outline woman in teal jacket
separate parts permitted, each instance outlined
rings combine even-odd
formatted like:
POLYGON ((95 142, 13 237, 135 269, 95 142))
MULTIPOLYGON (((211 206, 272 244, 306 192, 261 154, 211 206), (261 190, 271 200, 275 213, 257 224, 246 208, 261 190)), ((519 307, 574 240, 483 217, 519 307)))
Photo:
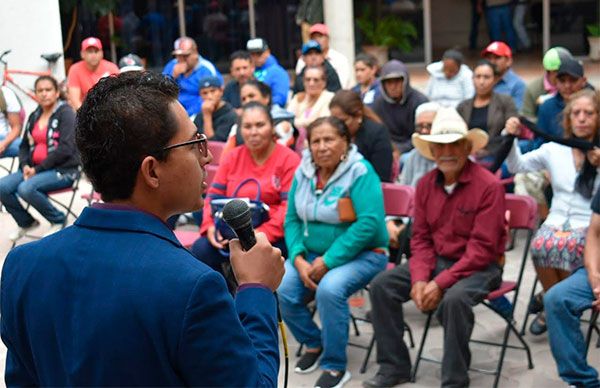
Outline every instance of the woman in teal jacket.
POLYGON ((384 220, 383 196, 379 177, 369 162, 363 158, 351 141, 349 130, 343 122, 333 116, 316 119, 307 129, 309 149, 304 151, 302 162, 295 174, 288 200, 288 210, 285 223, 285 236, 289 254, 286 264, 286 273, 278 291, 283 318, 297 340, 306 346, 306 351, 296 364, 295 371, 299 373, 311 373, 320 364, 323 373, 315 385, 322 387, 341 386, 350 379, 350 373, 346 371, 346 347, 348 339, 349 311, 347 301, 348 297, 368 284, 370 280, 386 267, 388 237, 384 220), (305 303, 314 293, 323 329, 317 327, 305 303))

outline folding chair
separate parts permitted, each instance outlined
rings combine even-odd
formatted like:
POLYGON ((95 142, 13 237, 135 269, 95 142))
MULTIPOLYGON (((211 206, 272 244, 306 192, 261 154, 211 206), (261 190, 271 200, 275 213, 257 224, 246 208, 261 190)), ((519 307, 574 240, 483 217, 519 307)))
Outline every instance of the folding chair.
MULTIPOLYGON (((11 160, 10 167, 7 168, 7 167, 2 164, 0 164, 0 169, 1 169, 7 172, 7 174, 10 174, 14 172, 13 170, 14 170, 16 163, 17 161, 18 163, 18 157, 11 157, 10 156, 11 160)), ((1 159, 8 159, 9 157, 5 157, 1 159)))
POLYGON ((89 207, 91 204, 96 203, 102 202, 102 200, 101 195, 92 188, 90 192, 91 193, 85 193, 81 195, 81 198, 87 201, 89 207))
POLYGON ((596 346, 597 348, 600 347, 600 330, 597 325, 597 323, 599 315, 599 311, 597 310, 592 310, 591 317, 590 317, 588 330, 586 336, 586 355, 588 354, 589 348, 591 341, 592 334, 595 330, 599 337, 596 346))
MULTIPOLYGON (((506 208, 510 213, 509 228, 516 230, 522 229, 527 231, 527 236, 516 281, 503 281, 500 287, 487 295, 486 300, 481 303, 494 312, 506 322, 502 343, 471 339, 470 342, 501 347, 501 353, 495 370, 485 370, 477 368, 470 368, 470 370, 495 376, 493 387, 497 387, 501 373, 505 354, 507 348, 526 350, 529 370, 534 367, 529 347, 512 322, 514 312, 525 267, 529 253, 529 249, 534 232, 537 225, 537 204, 532 197, 506 194, 506 208), (512 303, 513 307, 509 317, 505 317, 500 311, 495 309, 488 301, 505 295, 510 292, 514 292, 512 303), (511 330, 523 346, 508 345, 508 342, 511 330)), ((422 356, 433 313, 429 312, 426 322, 424 331, 411 376, 411 381, 415 382, 418 369, 421 360, 437 363, 441 361, 422 356)))
MULTIPOLYGON (((382 187, 383 191, 385 212, 387 216, 402 217, 406 217, 410 219, 406 225, 407 229, 410 226, 414 208, 414 195, 415 191, 413 187, 409 186, 401 185, 390 183, 382 183, 382 187)), ((373 335, 368 346, 358 346, 367 350, 367 352, 360 369, 360 373, 365 373, 375 342, 375 337, 373 335)), ((405 323, 404 331, 408 333, 410 347, 414 349, 414 340, 412 331, 409 325, 405 323)), ((409 242, 409 238, 406 238, 400 242, 399 256, 396 260, 396 264, 400 263, 402 250, 409 242)), ((370 317, 355 319, 371 323, 370 317)), ((386 270, 394 268, 394 263, 389 263, 386 270)), ((365 289, 369 291, 368 285, 365 289)))
MULTIPOLYGON (((66 188, 52 191, 46 193, 50 201, 54 204, 66 211, 66 216, 64 221, 61 227, 61 230, 65 228, 67 224, 69 215, 72 215, 75 219, 79 216, 72 210, 75 198, 78 190, 81 177, 81 174, 79 174, 71 186, 66 188), (67 192, 72 192, 67 202, 62 202, 54 197, 53 196, 64 193, 69 193, 67 192)), ((37 239, 41 239, 43 237, 27 234, 26 234, 21 237, 25 237, 37 239)), ((11 248, 15 246, 19 239, 13 241, 11 248)), ((28 203, 25 209, 27 210, 30 208, 30 204, 28 203)))
POLYGON ((208 140, 210 141, 207 142, 208 148, 213 157, 213 162, 215 165, 219 165, 220 163, 221 156, 225 147, 226 143, 222 142, 208 140))

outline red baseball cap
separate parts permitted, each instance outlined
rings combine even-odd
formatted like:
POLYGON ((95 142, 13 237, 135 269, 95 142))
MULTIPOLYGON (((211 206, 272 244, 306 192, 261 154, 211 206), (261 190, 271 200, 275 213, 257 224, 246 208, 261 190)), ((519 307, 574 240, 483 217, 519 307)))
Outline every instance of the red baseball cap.
POLYGON ((309 30, 309 34, 318 33, 322 34, 323 35, 329 36, 329 31, 328 27, 325 24, 319 23, 312 25, 309 30))
POLYGON ((81 50, 84 51, 90 47, 94 47, 98 49, 98 50, 102 50, 102 44, 100 40, 98 38, 94 37, 89 37, 85 39, 84 39, 81 44, 81 50))
POLYGON ((489 53, 502 57, 512 58, 512 51, 509 46, 505 43, 500 41, 495 41, 491 43, 482 51, 481 56, 484 56, 489 53))

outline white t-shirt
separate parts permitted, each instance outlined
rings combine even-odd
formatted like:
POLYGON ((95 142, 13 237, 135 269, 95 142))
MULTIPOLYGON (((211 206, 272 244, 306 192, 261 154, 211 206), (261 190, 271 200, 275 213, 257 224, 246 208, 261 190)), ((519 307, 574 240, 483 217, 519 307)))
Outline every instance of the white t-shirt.
MULTIPOLYGON (((21 108, 17 97, 13 91, 10 88, 2 86, 2 90, 7 106, 7 113, 19 113, 21 108)), ((11 129, 10 128, 9 123, 3 112, 0 112, 0 138, 5 138, 11 129)))

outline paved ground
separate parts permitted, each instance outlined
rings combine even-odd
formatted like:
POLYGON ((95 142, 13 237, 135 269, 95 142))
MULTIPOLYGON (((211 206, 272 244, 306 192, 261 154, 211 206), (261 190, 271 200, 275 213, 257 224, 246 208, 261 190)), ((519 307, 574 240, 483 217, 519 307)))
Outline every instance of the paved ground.
MULTIPOLYGON (((554 362, 550 353, 545 335, 538 337, 527 335, 526 339, 531 347, 535 368, 528 370, 524 351, 512 350, 507 351, 501 382, 502 387, 558 387, 565 386, 557 376, 554 362)), ((503 332, 503 321, 481 305, 475 309, 477 318, 474 338, 493 340, 499 340, 503 332)), ((373 353, 366 374, 360 375, 359 369, 365 354, 364 350, 348 346, 348 368, 353 375, 347 387, 358 387, 364 379, 371 376, 377 369, 373 353)), ((472 367, 487 369, 492 368, 498 355, 498 349, 491 349, 485 346, 472 344, 472 367)), ((422 363, 415 386, 422 387, 439 386, 440 376, 440 367, 434 364, 422 363)), ((2 261, 12 246, 6 236, 15 227, 14 220, 5 212, 0 212, 0 257, 2 261)), ((528 263, 526 270, 522 289, 517 306, 516 317, 520 328, 527 299, 534 277, 533 267, 528 263)), ((407 303, 405 310, 406 318, 413 330, 416 342, 420 341, 425 318, 412 303, 407 303)), ((520 234, 514 250, 507 254, 507 264, 505 270, 505 279, 513 279, 516 275, 524 240, 520 234)), ((434 357, 440 357, 442 353, 442 328, 435 324, 430 331, 425 354, 434 357)), ((300 375, 290 372, 289 377, 289 387, 311 387, 319 376, 318 371, 308 375, 300 375)), ((600 64, 586 62, 586 72, 591 83, 600 88, 600 64)), ((366 323, 359 326, 361 333, 360 337, 351 336, 351 341, 366 344, 370 341, 372 331, 371 326, 366 323)), ((472 386, 492 386, 493 377, 473 372, 471 376, 472 386)), ((537 64, 525 64, 517 67, 517 71, 528 80, 536 75, 538 70, 537 64)), ((413 77, 415 87, 422 88, 427 79, 423 70, 415 70, 413 77)), ((290 367, 292 370, 296 361, 295 352, 298 346, 288 331, 288 339, 290 343, 290 367)), ((600 365, 600 349, 592 348, 589 358, 590 365, 600 365)), ((6 355, 6 349, 0 344, 0 374, 3 375, 6 355)), ((87 204, 77 196, 75 207, 76 214, 87 204)), ((50 225, 42 220, 42 225, 33 232, 42 235, 50 225)), ((87 181, 82 181, 80 193, 89 192, 90 186, 87 181)), ((368 309, 368 303, 363 308, 354 308, 356 315, 363 315, 368 309)), ((283 362, 279 383, 283 382, 283 362)), ((416 355, 416 349, 411 349, 411 356, 416 355)), ((66 199, 66 193, 57 198, 66 199)), ((5 161, 0 161, 2 165, 9 166, 5 161)), ((0 169, 0 177, 5 173, 0 169)))

